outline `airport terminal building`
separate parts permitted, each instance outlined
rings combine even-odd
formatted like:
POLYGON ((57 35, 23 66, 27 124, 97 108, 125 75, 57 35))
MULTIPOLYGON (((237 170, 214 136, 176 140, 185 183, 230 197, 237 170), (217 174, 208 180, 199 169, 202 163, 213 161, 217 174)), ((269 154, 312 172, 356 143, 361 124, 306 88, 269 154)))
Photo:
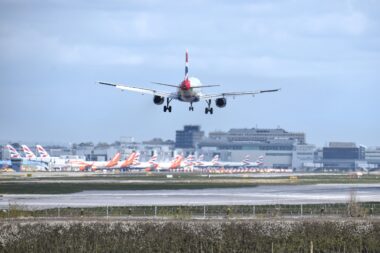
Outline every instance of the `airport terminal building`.
POLYGON ((222 161, 241 161, 249 154, 251 161, 255 161, 258 157, 263 156, 265 167, 276 168, 299 170, 305 163, 313 162, 315 146, 306 144, 305 134, 298 132, 289 132, 281 128, 271 129, 264 129, 254 128, 248 129, 245 128, 241 129, 232 129, 227 132, 210 132, 209 137, 198 143, 198 152, 204 154, 209 159, 215 155, 219 155, 222 161))

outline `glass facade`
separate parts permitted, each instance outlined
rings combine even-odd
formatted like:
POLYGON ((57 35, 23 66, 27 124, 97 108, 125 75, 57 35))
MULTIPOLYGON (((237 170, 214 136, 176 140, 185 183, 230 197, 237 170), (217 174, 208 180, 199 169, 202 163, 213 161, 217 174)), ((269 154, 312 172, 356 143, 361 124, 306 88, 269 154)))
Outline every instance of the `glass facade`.
POLYGON ((176 138, 175 147, 178 148, 189 148, 191 149, 196 148, 197 143, 200 142, 204 135, 204 131, 200 131, 200 126, 186 126, 185 125, 184 130, 180 130, 176 131, 176 138))
POLYGON ((355 147, 356 148, 344 148, 326 147, 324 148, 323 149, 323 159, 348 159, 357 160, 361 159, 361 156, 359 148, 355 147))

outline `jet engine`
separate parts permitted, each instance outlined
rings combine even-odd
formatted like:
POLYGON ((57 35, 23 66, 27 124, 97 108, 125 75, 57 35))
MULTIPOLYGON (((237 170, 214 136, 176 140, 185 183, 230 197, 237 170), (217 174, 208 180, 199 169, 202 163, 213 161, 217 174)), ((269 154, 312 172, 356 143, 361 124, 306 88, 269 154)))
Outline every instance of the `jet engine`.
POLYGON ((225 107, 227 102, 226 99, 227 98, 217 98, 215 102, 217 107, 221 108, 225 107))
POLYGON ((163 104, 165 99, 166 98, 156 95, 155 95, 153 99, 154 104, 159 105, 163 104))

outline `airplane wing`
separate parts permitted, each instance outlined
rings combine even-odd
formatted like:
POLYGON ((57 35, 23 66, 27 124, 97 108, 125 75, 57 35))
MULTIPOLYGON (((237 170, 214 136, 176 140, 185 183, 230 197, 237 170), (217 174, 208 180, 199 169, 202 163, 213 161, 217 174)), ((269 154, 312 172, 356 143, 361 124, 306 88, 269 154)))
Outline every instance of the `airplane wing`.
POLYGON ((153 89, 142 88, 124 85, 111 83, 101 82, 97 82, 100 84, 105 85, 112 86, 119 89, 143 94, 156 95, 164 97, 174 98, 178 98, 175 95, 175 94, 167 92, 160 91, 153 89))
POLYGON ((234 97, 236 96, 249 95, 255 96, 253 95, 264 93, 272 92, 276 92, 280 90, 281 89, 273 89, 271 90, 263 90, 243 92, 230 92, 215 94, 202 94, 200 97, 200 99, 209 99, 226 97, 230 96, 234 97))

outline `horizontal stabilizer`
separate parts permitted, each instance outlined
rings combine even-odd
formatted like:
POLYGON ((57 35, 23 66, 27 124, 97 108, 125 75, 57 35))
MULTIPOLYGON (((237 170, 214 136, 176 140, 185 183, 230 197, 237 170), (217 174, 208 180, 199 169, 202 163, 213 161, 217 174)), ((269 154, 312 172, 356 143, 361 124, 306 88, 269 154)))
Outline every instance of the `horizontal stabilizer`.
MULTIPOLYGON (((172 87, 178 88, 182 87, 180 85, 176 85, 164 83, 156 82, 152 82, 152 83, 160 85, 172 87)), ((219 85, 201 85, 192 87, 193 88, 201 88, 216 87, 221 86, 219 85)))
POLYGON ((214 87, 218 87, 222 85, 200 85, 202 86, 197 86, 193 88, 203 88, 214 87))

